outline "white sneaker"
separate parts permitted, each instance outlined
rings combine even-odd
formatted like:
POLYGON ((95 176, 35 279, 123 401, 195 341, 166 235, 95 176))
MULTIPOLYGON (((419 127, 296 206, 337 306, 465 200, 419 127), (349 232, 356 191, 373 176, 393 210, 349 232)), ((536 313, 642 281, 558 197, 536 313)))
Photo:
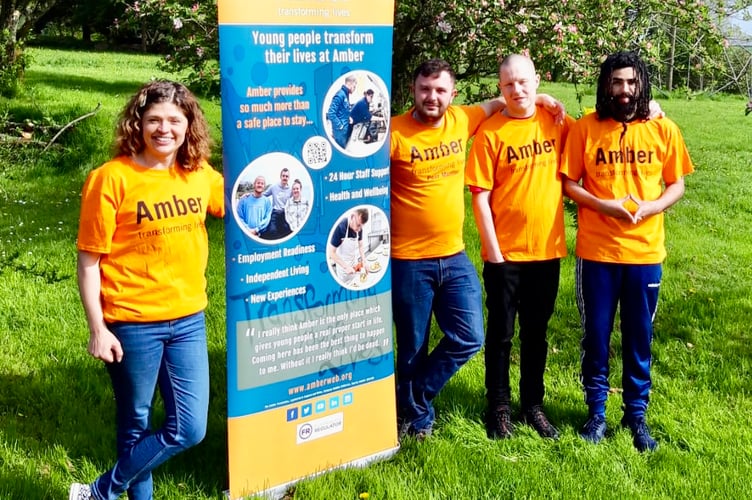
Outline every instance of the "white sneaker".
POLYGON ((69 493, 69 500, 89 500, 93 499, 91 492, 90 486, 87 484, 73 483, 70 488, 69 493))

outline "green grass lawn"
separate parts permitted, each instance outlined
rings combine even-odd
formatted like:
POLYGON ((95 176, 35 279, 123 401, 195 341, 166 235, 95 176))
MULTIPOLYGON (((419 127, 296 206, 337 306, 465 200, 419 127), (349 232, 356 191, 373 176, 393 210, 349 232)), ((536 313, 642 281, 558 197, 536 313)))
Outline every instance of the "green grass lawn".
MULTIPOLYGON (((540 440, 531 428, 520 426, 514 438, 500 442, 486 439, 484 425, 483 355, 477 356, 455 376, 436 401, 438 420, 435 435, 423 444, 408 439, 394 458, 362 469, 339 470, 297 484, 291 499, 353 500, 366 491, 372 499, 624 498, 752 498, 752 334, 752 231, 748 228, 752 213, 752 117, 744 117, 744 97, 661 99, 659 104, 682 128, 697 171, 687 178, 685 197, 666 216, 668 254, 655 328, 652 396, 648 418, 661 447, 653 454, 636 453, 628 431, 620 429, 620 335, 615 331, 611 383, 615 390, 608 402, 609 436, 597 447, 581 441, 576 434, 587 413, 579 383, 579 318, 574 300, 573 256, 564 259, 557 309, 551 323, 546 405, 550 417, 562 432, 559 442, 540 440)), ((114 403, 104 366, 85 353, 88 333, 75 282, 75 249, 80 189, 87 172, 108 159, 116 115, 132 93, 148 78, 170 76, 157 72, 153 56, 33 49, 24 93, 13 100, 0 100, 0 116, 18 123, 29 117, 38 123, 62 125, 102 104, 97 114, 73 126, 44 154, 39 146, 0 146, 0 499, 63 499, 71 481, 92 480, 114 460, 114 403)), ((220 499, 227 486, 223 229, 222 220, 208 222, 210 238, 208 333, 212 379, 209 429, 205 442, 161 466, 155 474, 156 499, 220 499)), ((220 168, 220 102, 205 97, 202 102, 218 144, 212 162, 220 168)), ((574 115, 578 112, 574 88, 548 83, 541 89, 562 99, 574 115)), ((478 236, 468 209, 465 238, 470 256, 480 265, 478 236)), ((518 350, 513 351, 513 388, 518 380, 518 350)), ((574 227, 568 210, 569 251, 573 251, 574 227)), ((592 92, 583 105, 593 106, 592 92)))

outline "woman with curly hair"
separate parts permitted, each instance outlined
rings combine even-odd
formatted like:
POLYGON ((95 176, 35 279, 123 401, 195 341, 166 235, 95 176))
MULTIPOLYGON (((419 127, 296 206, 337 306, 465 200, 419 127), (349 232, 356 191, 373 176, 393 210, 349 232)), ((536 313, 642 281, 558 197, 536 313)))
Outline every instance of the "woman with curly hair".
POLYGON ((117 460, 113 467, 90 484, 73 483, 69 493, 69 500, 105 500, 118 498, 127 491, 129 500, 152 499, 152 470, 174 455, 202 441, 206 431, 209 395, 209 373, 204 310, 207 304, 205 271, 209 254, 205 220, 207 213, 220 217, 224 216, 223 177, 206 162, 210 151, 210 137, 207 123, 194 95, 181 84, 168 81, 154 81, 144 85, 127 103, 116 128, 115 157, 90 173, 83 187, 78 238, 78 284, 90 334, 87 352, 104 362, 113 384, 117 413, 117 460), (161 429, 151 429, 152 401, 158 385, 166 415, 161 429))

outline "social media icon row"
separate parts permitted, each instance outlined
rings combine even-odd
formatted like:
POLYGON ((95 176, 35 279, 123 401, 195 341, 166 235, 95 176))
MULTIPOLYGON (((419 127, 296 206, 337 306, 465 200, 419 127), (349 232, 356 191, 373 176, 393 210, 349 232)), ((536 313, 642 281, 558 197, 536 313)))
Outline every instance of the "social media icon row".
POLYGON ((305 418, 310 416, 314 413, 321 413, 327 410, 327 402, 328 404, 328 409, 336 409, 341 406, 346 406, 352 404, 353 400, 353 394, 348 392, 341 396, 334 396, 326 400, 320 400, 313 403, 309 403, 302 405, 299 407, 287 408, 286 417, 287 422, 296 420, 300 418, 305 418))

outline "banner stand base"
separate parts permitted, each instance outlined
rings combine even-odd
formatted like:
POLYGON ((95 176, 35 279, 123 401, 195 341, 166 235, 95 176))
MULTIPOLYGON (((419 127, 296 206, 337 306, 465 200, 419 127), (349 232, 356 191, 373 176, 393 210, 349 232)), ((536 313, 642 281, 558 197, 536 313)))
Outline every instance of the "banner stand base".
MULTIPOLYGON (((352 462, 327 469, 293 481, 272 487, 254 494, 257 497, 269 500, 279 500, 283 498, 289 487, 303 480, 313 478, 317 476, 337 469, 366 467, 374 462, 388 459, 395 455, 400 449, 399 445, 390 449, 382 451, 372 455, 358 459, 352 462)), ((240 497, 233 499, 230 495, 229 490, 224 490, 224 496, 229 500, 242 500, 248 497, 240 497)))

